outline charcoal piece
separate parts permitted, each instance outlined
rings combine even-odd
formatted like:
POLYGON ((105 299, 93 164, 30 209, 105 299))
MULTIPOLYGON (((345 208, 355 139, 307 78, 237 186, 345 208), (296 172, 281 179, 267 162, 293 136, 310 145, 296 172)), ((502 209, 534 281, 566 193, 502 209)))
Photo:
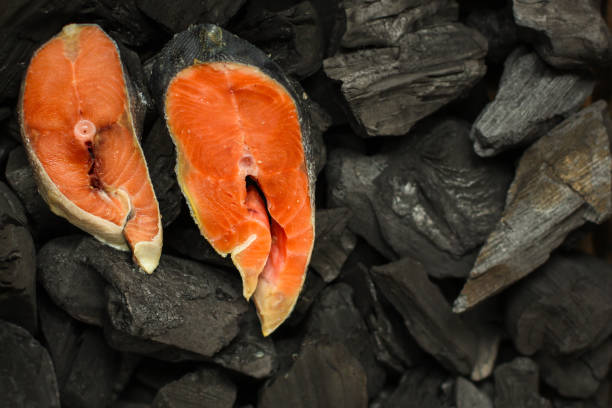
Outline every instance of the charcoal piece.
POLYGON ((342 38, 341 45, 346 48, 358 48, 376 46, 380 47, 397 45, 405 34, 416 31, 422 27, 458 20, 458 4, 453 0, 432 0, 402 1, 385 0, 375 3, 365 0, 346 0, 344 4, 346 15, 346 30, 342 38))
POLYGON ((12 190, 16 192, 32 222, 33 234, 36 238, 48 238, 60 232, 64 234, 77 230, 67 222, 67 221, 52 213, 48 206, 38 192, 33 173, 31 169, 24 149, 20 146, 12 151, 9 156, 6 169, 6 178, 12 190))
POLYGON ((517 25, 524 29, 523 38, 533 43, 538 54, 549 64, 559 68, 589 68, 593 65, 601 65, 609 63, 612 59, 611 35, 599 9, 599 3, 591 0, 548 0, 535 2, 528 0, 513 0, 513 6, 514 18, 517 25))
POLYGON ((323 344, 322 342, 303 346, 294 363, 286 373, 281 373, 265 385, 261 391, 258 408, 266 408, 284 406, 296 408, 333 407, 367 407, 368 399, 366 389, 366 375, 360 363, 352 355, 342 343, 323 344))
POLYGON ((168 30, 175 33, 186 29, 190 24, 203 23, 211 23, 219 25, 224 25, 241 7, 246 0, 227 1, 219 0, 181 0, 170 2, 155 0, 136 0, 136 4, 141 11, 150 18, 160 24, 168 30))
POLYGON ((354 248, 356 244, 356 237, 351 231, 347 229, 347 224, 352 217, 351 209, 345 208, 338 208, 334 209, 321 209, 316 211, 315 218, 315 223, 317 230, 310 266, 321 276, 326 283, 333 281, 340 273, 342 266, 350 253, 354 248))
MULTIPOLYGON (((119 330, 115 329, 108 320, 104 325, 104 335, 107 342, 113 349, 123 352, 130 353, 136 353, 149 356, 153 356, 159 358, 159 354, 165 356, 165 352, 170 348, 167 345, 153 341, 133 336, 119 330)), ((162 356, 160 359, 166 361, 162 356)), ((172 361, 176 361, 173 358, 172 361)))
POLYGON ((19 199, 11 189, 4 183, 0 181, 0 223, 4 224, 9 223, 25 226, 27 225, 27 220, 24 207, 19 199))
POLYGON ((567 400, 560 398, 554 398, 553 403, 554 408, 601 408, 606 406, 607 402, 607 395, 605 404, 599 404, 594 401, 588 400, 567 400))
POLYGON ((385 372, 376 360, 374 345, 362 316, 356 308, 353 301, 353 291, 350 286, 344 283, 338 283, 325 288, 312 308, 306 327, 307 332, 303 341, 307 343, 325 340, 331 342, 336 342, 344 344, 354 357, 359 360, 366 374, 369 398, 375 396, 381 389, 385 382, 385 372))
MULTIPOLYGON (((326 165, 327 157, 327 150, 322 135, 328 130, 332 123, 332 119, 325 109, 316 102, 309 98, 305 103, 310 114, 311 126, 311 132, 314 167, 315 174, 319 174, 326 165)), ((305 92, 304 95, 308 96, 305 92)))
POLYGON ((259 322, 254 311, 251 308, 250 312, 245 314, 242 319, 240 327, 240 332, 230 345, 223 349, 213 357, 213 361, 223 367, 258 379, 269 377, 277 367, 278 363, 276 350, 273 342, 270 337, 262 338, 259 322))
POLYGON ((476 31, 457 23, 449 23, 426 28, 405 35, 398 47, 366 49, 338 55, 324 60, 324 71, 330 78, 342 81, 342 91, 356 119, 358 132, 366 136, 402 135, 407 133, 417 121, 432 113, 459 96, 474 85, 485 73, 484 59, 487 48, 486 40, 476 31))
POLYGON ((84 264, 98 272, 109 283, 106 289, 107 301, 107 310, 113 327, 130 335, 150 340, 209 357, 226 345, 238 334, 240 317, 249 309, 239 290, 240 283, 226 272, 194 262, 170 256, 162 256, 159 266, 151 276, 140 273, 127 254, 108 247, 91 238, 83 238, 74 250, 76 263, 84 264))
POLYGON ((423 266, 408 258, 382 266, 372 268, 373 281, 383 296, 400 312, 408 329, 419 345, 448 369, 466 375, 471 373, 475 362, 478 340, 473 332, 460 317, 452 313, 450 306, 437 286, 429 280, 423 266))
POLYGON ((118 394, 119 395, 129 386, 136 371, 142 362, 143 357, 139 355, 130 353, 121 353, 120 358, 113 382, 113 399, 115 400, 118 394))
POLYGON ((108 406, 113 396, 113 388, 115 377, 118 372, 118 357, 114 351, 108 347, 103 338, 99 328, 89 328, 83 332, 78 341, 79 345, 78 350, 71 365, 70 372, 60 390, 62 406, 67 407, 82 407, 103 408, 108 406))
POLYGON ((175 408, 190 407, 213 408, 232 408, 236 399, 237 390, 235 385, 221 373, 215 370, 209 369, 202 369, 188 374, 176 381, 170 383, 161 388, 157 394, 152 404, 152 408, 175 408))
POLYGON ((561 395, 565 397, 585 399, 593 395, 598 389, 602 380, 607 376, 612 358, 612 341, 609 340, 595 349, 579 356, 563 356, 555 357, 548 354, 537 355, 536 360, 540 368, 543 381, 555 389, 561 395))
POLYGON ((143 150, 151 179, 159 205, 163 226, 168 226, 177 218, 181 211, 182 199, 182 195, 176 177, 174 170, 176 159, 176 154, 174 145, 171 139, 164 121, 158 119, 149 133, 143 145, 143 150))
POLYGON ((456 408, 493 408, 493 404, 491 400, 487 395, 487 394, 481 391, 471 382, 462 377, 458 377, 455 384, 456 400, 456 408))
MULTIPOLYGON (((0 24, 0 38, 4 38, 0 45, 0 57, 4 63, 0 67, 0 102, 9 99, 15 98, 18 96, 22 77, 32 54, 38 46, 37 42, 29 38, 20 36, 17 32, 10 30, 4 25, 0 24)), ((35 9, 36 7, 23 7, 35 9)))
POLYGON ((39 303, 40 323, 40 327, 46 344, 53 363, 58 385, 61 388, 69 375, 71 366, 78 349, 78 343, 82 330, 77 321, 73 319, 65 312, 56 306, 45 296, 41 295, 39 303))
POLYGON ((324 41, 322 29, 318 14, 310 1, 304 1, 280 11, 269 11, 256 2, 249 4, 244 18, 234 26, 230 27, 230 31, 261 49, 283 68, 286 73, 302 78, 310 76, 321 67, 324 51, 324 41))
POLYGON ((523 47, 519 47, 506 60, 499 90, 494 100, 486 106, 474 123, 470 135, 474 143, 474 150, 481 156, 486 157, 493 156, 505 150, 530 143, 542 136, 568 116, 577 111, 593 90, 594 82, 590 79, 574 73, 563 73, 550 68, 534 53, 523 47))
POLYGON ((402 376, 396 389, 382 404, 383 408, 408 407, 431 408, 450 408, 453 402, 446 399, 442 390, 446 377, 439 369, 428 367, 420 367, 422 368, 410 369, 402 376))
POLYGON ((235 269, 230 257, 223 257, 218 254, 201 234, 197 227, 191 219, 186 220, 180 219, 171 225, 167 231, 164 231, 164 245, 170 248, 182 256, 190 258, 208 264, 235 269))
POLYGON ((47 351, 32 337, 28 331, 20 327, 4 321, 0 321, 0 395, 2 395, 2 404, 7 407, 60 407, 58 388, 52 362, 47 351))
POLYGON ((612 288, 612 267, 604 261, 594 257, 585 255, 555 255, 534 274, 518 284, 509 294, 506 311, 506 322, 507 330, 514 342, 516 348, 523 354, 530 355, 540 350, 556 355, 582 352, 601 343, 612 333, 612 300, 609 295, 612 288))
POLYGON ((502 218, 481 249, 469 278, 454 306, 454 311, 461 312, 500 291, 528 274, 547 260, 551 251, 559 246, 570 232, 588 221, 600 223, 610 215, 612 206, 611 183, 612 160, 610 156, 609 120, 605 102, 600 101, 576 113, 560 124, 525 151, 519 162, 514 181, 509 189, 504 212, 502 218))
POLYGON ((449 119, 424 125, 410 138, 403 140, 390 151, 371 156, 363 156, 347 150, 331 151, 327 173, 329 185, 328 206, 348 206, 355 215, 348 226, 389 259, 396 259, 397 255, 414 257, 422 263, 433 277, 463 277, 467 275, 475 257, 475 249, 483 242, 498 220, 503 208, 506 191, 511 178, 511 169, 503 163, 483 161, 473 152, 468 136, 468 125, 463 121, 449 119))
POLYGON ((507 6, 499 9, 477 8, 468 15, 466 21, 466 25, 475 29, 481 33, 487 40, 488 46, 487 60, 496 64, 502 62, 515 47, 518 42, 518 29, 514 20, 511 7, 507 6))
POLYGON ((69 314, 75 319, 91 325, 102 326, 107 315, 104 291, 106 283, 94 269, 74 260, 80 244, 84 238, 83 234, 70 236, 58 238, 43 246, 38 255, 38 280, 54 303, 69 314))
MULTIPOLYGON (((18 142, 7 136, 5 137, 0 137, 0 174, 4 174, 4 170, 6 167, 10 153, 13 150, 18 146, 18 142)), ((2 179, 6 179, 3 176, 2 179)))
POLYGON ((543 408, 551 408, 552 406, 548 400, 540 396, 539 391, 539 374, 537 365, 531 359, 524 357, 519 357, 510 362, 499 365, 495 370, 494 376, 495 382, 495 408, 514 408, 518 407, 543 408))
POLYGON ((299 326, 307 314, 313 302, 319 295, 321 291, 325 288, 326 284, 320 276, 311 269, 310 268, 306 275, 305 281, 297 302, 290 316, 283 325, 294 327, 299 326))
MULTIPOLYGON (((33 334, 37 331, 36 275, 36 257, 34 243, 30 232, 23 226, 2 222, 12 220, 10 212, 14 212, 12 217, 18 218, 22 216, 13 208, 9 207, 7 212, 0 213, 0 318, 9 321, 25 328, 33 334)), ((0 196, 0 200, 6 197, 0 196)))

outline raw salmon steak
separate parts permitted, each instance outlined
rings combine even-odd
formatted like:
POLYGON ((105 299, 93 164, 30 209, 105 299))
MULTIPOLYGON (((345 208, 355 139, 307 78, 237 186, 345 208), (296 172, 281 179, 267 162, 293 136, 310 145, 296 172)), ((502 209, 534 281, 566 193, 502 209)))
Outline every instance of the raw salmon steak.
POLYGON ((264 335, 270 334, 289 316, 296 302, 303 284, 314 241, 314 205, 313 196, 314 174, 309 116, 302 99, 303 91, 298 91, 277 65, 251 44, 214 25, 201 25, 179 34, 162 50, 153 68, 153 86, 166 117, 167 126, 177 148, 177 179, 201 233, 222 256, 230 255, 242 278, 244 298, 254 298, 264 335))
POLYGON ((131 248, 135 261, 149 274, 157 267, 161 253, 162 241, 161 220, 157 202, 137 135, 139 124, 135 123, 136 99, 122 64, 117 46, 97 25, 72 25, 65 26, 62 31, 36 51, 32 58, 24 79, 19 107, 22 137, 37 180, 38 189, 54 213, 61 216, 106 244, 125 251, 131 248))

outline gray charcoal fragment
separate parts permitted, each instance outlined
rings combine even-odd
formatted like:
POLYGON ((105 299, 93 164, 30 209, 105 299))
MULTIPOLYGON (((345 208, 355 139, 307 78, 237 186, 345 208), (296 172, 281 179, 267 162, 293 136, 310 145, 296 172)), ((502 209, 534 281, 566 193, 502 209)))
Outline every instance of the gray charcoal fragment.
POLYGON ((221 0, 179 0, 171 2, 156 0, 136 0, 137 7, 146 15, 153 20, 159 23, 168 30, 174 33, 185 30, 190 24, 205 23, 211 23, 219 25, 223 25, 228 22, 230 18, 236 14, 246 0, 227 1, 221 0))
POLYGON ((518 42, 518 29, 514 20, 511 6, 507 6, 496 10, 486 8, 476 9, 469 14, 466 20, 466 25, 475 29, 487 38, 488 45, 487 60, 496 63, 502 62, 515 47, 518 42))
POLYGON ((382 404, 383 408, 409 407, 430 408, 450 408, 453 404, 444 395, 443 389, 447 376, 441 371, 435 368, 427 367, 421 367, 413 369, 409 369, 402 377, 396 389, 382 404))
POLYGON ((470 136, 474 143, 474 150, 482 157, 493 156, 508 149, 529 144, 545 134, 564 119, 578 110, 585 100, 593 91, 594 81, 579 74, 560 72, 548 67, 537 55, 526 48, 520 46, 506 60, 499 90, 494 100, 485 107, 473 125, 470 136))
POLYGON ((524 357, 519 357, 510 362, 499 365, 495 370, 494 376, 495 382, 495 408, 515 408, 519 407, 540 408, 552 408, 550 401, 540 396, 539 391, 539 378, 538 367, 531 359, 524 357))
POLYGON ((75 319, 91 325, 102 326, 104 321, 107 317, 106 306, 106 301, 104 293, 106 283, 94 269, 75 260, 77 250, 84 237, 83 235, 73 235, 52 240, 41 248, 38 255, 38 280, 55 304, 65 311, 75 319))
POLYGON ((542 377, 545 383, 557 390, 559 394, 565 397, 585 399, 592 396, 598 389, 602 380, 607 376, 612 360, 612 341, 610 339, 600 346, 579 356, 563 356, 555 357, 548 354, 537 355, 536 360, 540 368, 542 377))
POLYGON ((24 207, 19 199, 11 189, 4 183, 0 180, 0 223, 4 224, 7 223, 12 223, 24 226, 28 225, 24 207))
POLYGON ((32 223, 34 237, 46 237, 60 232, 64 233, 76 230, 67 221, 52 213, 48 206, 38 192, 33 173, 27 159, 26 153, 23 147, 19 146, 10 153, 6 169, 6 177, 9 184, 13 191, 15 191, 23 204, 32 223))
POLYGON ((313 251, 310 262, 310 265, 323 279, 327 283, 335 280, 340 273, 342 266, 350 253, 354 249, 357 239, 353 233, 347 229, 347 224, 352 217, 351 209, 345 208, 336 208, 334 209, 321 209, 316 211, 315 216, 315 224, 317 229, 313 251))
POLYGON ((544 0, 540 1, 524 0, 513 0, 513 6, 514 18, 518 26, 524 29, 523 38, 533 43, 538 54, 551 65, 560 68, 589 68, 594 65, 603 65, 608 63, 612 60, 611 35, 599 9, 599 3, 591 0, 544 0))
POLYGON ((506 309, 506 322, 507 330, 514 342, 516 348, 523 354, 530 355, 539 350, 555 355, 583 352, 601 343, 612 333, 612 300, 610 296, 612 289, 612 267, 603 260, 588 255, 555 255, 540 269, 513 288, 508 297, 506 309))
POLYGON ((525 151, 519 162, 514 180, 508 192, 505 209, 500 221, 481 249, 470 276, 454 306, 454 311, 461 312, 500 291, 530 273, 548 259, 551 251, 559 246, 570 232, 587 222, 601 223, 612 213, 612 159, 610 155, 609 119, 605 101, 600 101, 569 117, 525 151))
POLYGON ((89 407, 94 408, 106 408, 113 398, 113 386, 118 370, 118 356, 105 342, 100 329, 96 328, 87 328, 78 340, 79 346, 70 368, 70 372, 60 390, 62 406, 69 408, 89 407))
POLYGON ((171 139, 166 126, 163 120, 158 119, 149 133, 143 145, 143 151, 148 165, 148 169, 159 205, 163 225, 168 226, 177 218, 181 211, 182 199, 182 195, 175 174, 176 154, 174 145, 171 139))
POLYGON ((235 385, 219 371, 211 369, 203 369, 187 374, 178 380, 166 385, 159 390, 152 404, 152 408, 232 408, 236 399, 237 389, 235 385))
POLYGON ((353 291, 350 286, 344 283, 338 283, 325 288, 313 306, 306 324, 306 334, 303 341, 305 344, 321 341, 336 342, 344 344, 354 357, 360 361, 367 377, 367 386, 369 398, 375 396, 381 389, 385 382, 385 372, 376 360, 375 349, 374 345, 362 316, 356 308, 353 301, 353 291))
POLYGON ((32 337, 28 331, 20 327, 4 321, 0 321, 0 395, 2 395, 2 404, 7 407, 21 407, 60 408, 58 388, 52 362, 47 351, 32 337))
POLYGON ((388 46, 397 45, 404 35, 424 27, 458 20, 458 4, 453 0, 413 0, 403 1, 385 0, 374 2, 367 0, 345 0, 344 4, 346 16, 346 31, 342 38, 341 45, 346 48, 359 48, 373 46, 388 46))
POLYGON ((197 227, 192 220, 181 222, 179 220, 171 225, 164 233, 164 244, 182 256, 202 262, 206 264, 235 269, 230 257, 223 257, 216 252, 205 238, 201 234, 197 227))
POLYGON ((402 316, 406 326, 419 345, 448 369, 466 375, 471 374, 476 358, 478 340, 474 333, 459 316, 453 314, 449 305, 438 287, 429 280, 423 266, 408 258, 382 266, 372 268, 372 275, 374 282, 382 294, 398 311, 402 316))
POLYGON ((356 119, 358 132, 367 136, 405 135, 417 121, 429 115, 470 89, 485 73, 484 59, 487 49, 486 39, 477 32, 459 23, 449 23, 422 29, 404 36, 399 46, 392 47, 360 50, 335 56, 324 60, 324 70, 329 77, 342 82, 342 91, 356 119))
POLYGON ((323 58, 324 48, 324 41, 322 29, 318 14, 310 1, 303 1, 291 7, 278 11, 268 10, 257 2, 249 3, 245 17, 241 21, 229 29, 235 34, 256 46, 269 55, 271 59, 280 65, 286 73, 294 75, 298 78, 304 78, 309 76, 320 69, 323 58))
POLYGON ((462 377, 458 377, 455 384, 456 400, 456 408, 493 408, 493 404, 491 400, 487 395, 487 394, 481 391, 470 381, 462 377))
POLYGON ((269 377, 278 366, 278 362, 277 355, 274 343, 270 337, 264 338, 261 334, 261 328, 255 312, 251 309, 249 313, 243 315, 239 334, 237 336, 230 345, 224 348, 213 357, 213 361, 223 367, 258 379, 269 377))
MULTIPOLYGON (((36 294, 36 257, 34 244, 31 234, 25 227, 4 221, 14 220, 9 213, 1 212, 0 217, 0 318, 28 329, 32 334, 36 333, 38 324, 36 294)), ((22 214, 13 215, 13 217, 20 218, 22 214)), ((0 196, 1 201, 4 196, 0 196)))
POLYGON ((294 363, 286 373, 280 373, 265 385, 261 391, 258 408, 267 408, 285 406, 295 408, 343 407, 366 408, 368 401, 366 382, 366 375, 360 363, 352 355, 343 344, 339 343, 324 344, 318 343, 303 346, 294 363))

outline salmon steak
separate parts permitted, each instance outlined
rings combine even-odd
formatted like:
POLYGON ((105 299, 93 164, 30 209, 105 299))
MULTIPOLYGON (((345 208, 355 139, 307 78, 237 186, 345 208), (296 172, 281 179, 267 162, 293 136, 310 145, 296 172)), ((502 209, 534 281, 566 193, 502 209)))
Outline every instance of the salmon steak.
POLYGON ((143 270, 150 273, 157 267, 161 255, 162 239, 161 219, 157 202, 137 135, 140 124, 136 122, 135 115, 137 100, 124 70, 117 45, 98 25, 80 25, 72 24, 64 27, 60 33, 39 48, 32 57, 24 78, 19 105, 22 138, 35 175, 39 191, 53 212, 112 247, 123 250, 132 250, 134 259, 143 270))
POLYGON ((302 99, 304 95, 263 52, 245 41, 214 25, 191 26, 187 31, 175 36, 156 58, 152 73, 153 89, 164 112, 168 129, 177 149, 176 172, 179 184, 201 233, 221 256, 230 255, 242 278, 244 298, 254 298, 264 336, 270 334, 290 315, 303 285, 314 242, 314 169, 309 115, 302 99))

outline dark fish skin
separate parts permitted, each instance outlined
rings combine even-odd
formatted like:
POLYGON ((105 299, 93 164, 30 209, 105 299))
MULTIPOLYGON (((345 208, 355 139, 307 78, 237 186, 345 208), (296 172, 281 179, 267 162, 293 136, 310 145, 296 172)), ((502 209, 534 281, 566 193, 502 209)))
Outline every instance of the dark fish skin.
POLYGON ((314 211, 314 188, 316 180, 316 161, 318 153, 317 146, 322 145, 314 140, 310 110, 310 101, 300 85, 285 74, 280 66, 273 61, 262 51, 255 46, 218 26, 211 24, 191 25, 187 30, 177 34, 167 43, 156 57, 152 68, 150 85, 152 93, 160 112, 164 112, 164 107, 166 91, 171 80, 182 70, 201 62, 231 62, 254 66, 283 86, 292 98, 296 106, 300 125, 307 172, 309 180, 309 197, 314 211))

